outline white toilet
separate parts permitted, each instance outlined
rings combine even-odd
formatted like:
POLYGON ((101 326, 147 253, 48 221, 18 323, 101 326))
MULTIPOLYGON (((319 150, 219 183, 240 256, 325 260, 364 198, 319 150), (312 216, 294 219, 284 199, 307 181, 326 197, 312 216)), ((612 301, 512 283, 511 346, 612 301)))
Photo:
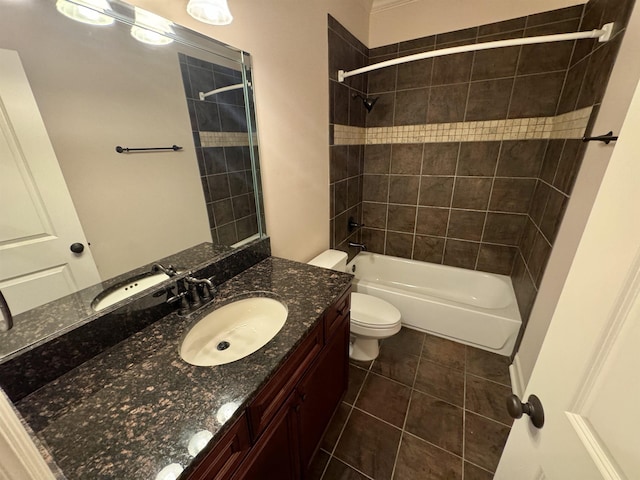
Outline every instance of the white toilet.
MULTIPOLYGON (((360 361, 367 361, 374 360, 379 355, 379 340, 389 337, 399 332, 401 328, 401 313, 392 305, 386 301, 370 295, 359 293, 351 293, 351 317, 350 330, 352 338, 350 349, 350 358, 360 361)), ((345 272, 347 265, 347 253, 336 250, 326 250, 307 263, 312 265, 345 272)))

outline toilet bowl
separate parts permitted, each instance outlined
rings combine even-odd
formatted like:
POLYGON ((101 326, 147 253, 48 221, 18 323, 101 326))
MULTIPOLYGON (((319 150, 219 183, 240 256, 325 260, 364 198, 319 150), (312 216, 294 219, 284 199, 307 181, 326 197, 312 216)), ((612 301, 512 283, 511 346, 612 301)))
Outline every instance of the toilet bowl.
MULTIPOLYGON (((366 294, 353 292, 351 296, 351 316, 350 331, 352 339, 350 347, 350 358, 360 361, 370 361, 376 359, 379 353, 379 340, 393 336, 401 330, 401 315, 398 309, 385 300, 366 294)), ((334 250, 327 250, 308 262, 311 265, 345 272, 348 258, 345 252, 334 250)))

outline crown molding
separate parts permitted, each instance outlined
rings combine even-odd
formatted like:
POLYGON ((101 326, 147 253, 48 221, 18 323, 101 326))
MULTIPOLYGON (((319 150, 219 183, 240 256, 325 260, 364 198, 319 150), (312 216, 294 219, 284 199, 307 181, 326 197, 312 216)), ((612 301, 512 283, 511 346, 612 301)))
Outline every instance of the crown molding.
POLYGON ((419 0, 373 0, 373 2, 371 10, 371 14, 375 14, 387 10, 403 6, 408 4, 417 2, 419 0))

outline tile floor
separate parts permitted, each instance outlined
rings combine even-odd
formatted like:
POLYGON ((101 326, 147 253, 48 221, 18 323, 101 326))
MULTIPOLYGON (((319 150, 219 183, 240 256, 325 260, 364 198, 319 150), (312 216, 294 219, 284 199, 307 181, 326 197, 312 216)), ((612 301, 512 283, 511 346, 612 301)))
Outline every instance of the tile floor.
POLYGON ((372 363, 351 362, 349 388, 345 397, 329 427, 313 465, 313 480, 491 480, 513 421, 506 413, 505 397, 511 393, 507 358, 409 329, 403 328, 400 333, 382 343, 379 357, 372 363))

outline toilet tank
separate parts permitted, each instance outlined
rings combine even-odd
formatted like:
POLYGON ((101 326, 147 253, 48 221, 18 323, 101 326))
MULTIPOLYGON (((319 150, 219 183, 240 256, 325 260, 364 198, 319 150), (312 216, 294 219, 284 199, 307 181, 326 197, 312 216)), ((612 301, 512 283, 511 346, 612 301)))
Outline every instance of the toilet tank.
POLYGON ((347 264, 348 253, 337 250, 331 250, 331 249, 323 252, 308 262, 308 264, 316 266, 340 271, 345 272, 347 264))

